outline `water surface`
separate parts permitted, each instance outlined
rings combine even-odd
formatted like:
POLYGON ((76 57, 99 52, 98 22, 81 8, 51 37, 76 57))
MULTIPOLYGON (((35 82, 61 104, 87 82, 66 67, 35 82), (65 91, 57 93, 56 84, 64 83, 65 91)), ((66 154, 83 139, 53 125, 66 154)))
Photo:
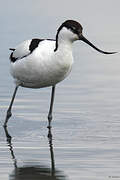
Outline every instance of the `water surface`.
POLYGON ((24 3, 24 8, 20 5, 10 3, 1 3, 1 9, 4 4, 6 16, 2 10, 0 19, 3 25, 0 31, 1 35, 0 60, 0 136, 0 180, 19 180, 23 179, 36 180, 40 179, 45 180, 55 179, 64 180, 107 180, 120 179, 120 90, 120 55, 104 55, 100 54, 81 42, 75 43, 73 48, 75 63, 72 72, 68 78, 57 86, 54 107, 54 117, 52 123, 52 139, 47 137, 48 133, 47 124, 47 115, 49 107, 51 88, 41 89, 36 90, 32 89, 19 88, 13 108, 13 116, 9 119, 8 128, 6 132, 2 126, 5 119, 5 115, 14 89, 13 81, 9 73, 9 53, 8 48, 13 47, 19 42, 27 38, 37 37, 41 34, 48 37, 53 37, 56 27, 65 19, 69 17, 81 17, 87 29, 86 32, 90 33, 88 39, 92 38, 94 43, 104 50, 119 50, 119 26, 116 20, 119 17, 118 4, 114 5, 107 1, 110 7, 103 1, 91 4, 88 13, 84 14, 85 4, 84 2, 80 12, 76 11, 77 7, 72 12, 73 2, 70 3, 70 9, 62 15, 56 20, 57 14, 53 10, 56 8, 60 15, 59 8, 50 5, 51 17, 49 13, 45 15, 42 11, 38 11, 37 4, 33 6, 33 2, 28 3, 24 3), (99 11, 93 17, 93 10, 99 11), (102 9, 102 3, 106 6, 102 9), (38 23, 38 19, 43 24, 38 23), (94 30, 94 23, 94 21, 96 25, 94 30), (38 14, 42 18, 38 18, 38 14), (47 24, 51 21, 51 25, 47 24), (16 10, 13 13, 12 9, 16 10), (100 11, 97 4, 99 4, 100 11), (31 7, 29 10, 28 5, 31 7), (22 13, 17 13, 17 11, 22 13))

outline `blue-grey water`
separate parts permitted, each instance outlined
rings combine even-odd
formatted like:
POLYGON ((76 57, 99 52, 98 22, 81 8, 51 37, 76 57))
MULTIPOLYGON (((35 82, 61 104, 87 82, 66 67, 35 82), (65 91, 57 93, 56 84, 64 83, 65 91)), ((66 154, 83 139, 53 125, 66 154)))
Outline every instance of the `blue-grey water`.
POLYGON ((61 180, 113 180, 120 179, 120 54, 110 55, 104 55, 97 52, 82 42, 78 42, 74 43, 73 50, 74 58, 75 62, 71 73, 69 77, 57 86, 55 100, 51 134, 52 132, 52 139, 47 137, 48 133, 47 124, 47 115, 49 107, 51 88, 37 89, 39 90, 31 89, 19 88, 13 108, 13 114, 9 121, 6 131, 2 126, 5 120, 5 116, 14 88, 14 84, 9 72, 9 48, 15 46, 23 40, 35 37, 42 38, 54 38, 58 26, 66 19, 76 19, 81 22, 84 27, 84 35, 97 46, 104 50, 115 51, 120 51, 120 24, 119 20, 120 12, 119 10, 120 4, 119 0, 114 2, 109 0, 94 1, 85 0, 84 2, 80 0, 75 2, 62 0, 58 2, 53 0, 52 2, 42 1, 33 1, 29 0, 23 1, 10 1, 6 0, 1 2, 0 11, 0 20, 1 24, 0 33, 0 180, 52 180, 56 179, 61 180))

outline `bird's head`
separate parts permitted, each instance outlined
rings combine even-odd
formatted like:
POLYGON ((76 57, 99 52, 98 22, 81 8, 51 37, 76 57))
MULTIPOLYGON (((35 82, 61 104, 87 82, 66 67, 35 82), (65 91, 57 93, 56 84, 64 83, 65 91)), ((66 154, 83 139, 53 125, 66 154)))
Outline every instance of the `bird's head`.
POLYGON ((73 20, 68 20, 64 22, 58 29, 56 37, 56 44, 57 42, 56 49, 57 49, 59 38, 65 41, 68 41, 72 43, 73 42, 77 40, 79 40, 83 41, 92 47, 96 50, 101 53, 108 54, 113 54, 117 52, 109 52, 103 51, 99 49, 95 46, 83 36, 83 32, 82 34, 83 29, 82 25, 78 22, 73 20))

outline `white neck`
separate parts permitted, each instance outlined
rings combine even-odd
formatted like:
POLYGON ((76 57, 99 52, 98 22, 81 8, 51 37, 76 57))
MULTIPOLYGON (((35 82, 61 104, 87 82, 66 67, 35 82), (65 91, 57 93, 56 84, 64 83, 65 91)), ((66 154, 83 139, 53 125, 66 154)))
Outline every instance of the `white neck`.
POLYGON ((59 37, 58 40, 58 49, 61 50, 61 49, 64 50, 68 50, 72 51, 72 42, 68 40, 61 37, 59 37))
POLYGON ((76 40, 74 35, 71 31, 64 27, 64 28, 61 29, 58 35, 56 40, 57 42, 57 49, 62 49, 60 48, 64 49, 63 48, 65 49, 66 48, 70 50, 72 50, 72 43, 76 40))

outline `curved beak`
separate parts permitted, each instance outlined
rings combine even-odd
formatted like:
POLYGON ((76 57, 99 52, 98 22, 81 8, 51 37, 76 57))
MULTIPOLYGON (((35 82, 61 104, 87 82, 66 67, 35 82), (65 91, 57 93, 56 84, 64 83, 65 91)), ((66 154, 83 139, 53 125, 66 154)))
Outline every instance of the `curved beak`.
POLYGON ((114 54, 118 52, 107 52, 99 49, 95 46, 82 35, 81 35, 78 37, 80 38, 78 39, 83 41, 92 47, 99 52, 105 54, 114 54))

